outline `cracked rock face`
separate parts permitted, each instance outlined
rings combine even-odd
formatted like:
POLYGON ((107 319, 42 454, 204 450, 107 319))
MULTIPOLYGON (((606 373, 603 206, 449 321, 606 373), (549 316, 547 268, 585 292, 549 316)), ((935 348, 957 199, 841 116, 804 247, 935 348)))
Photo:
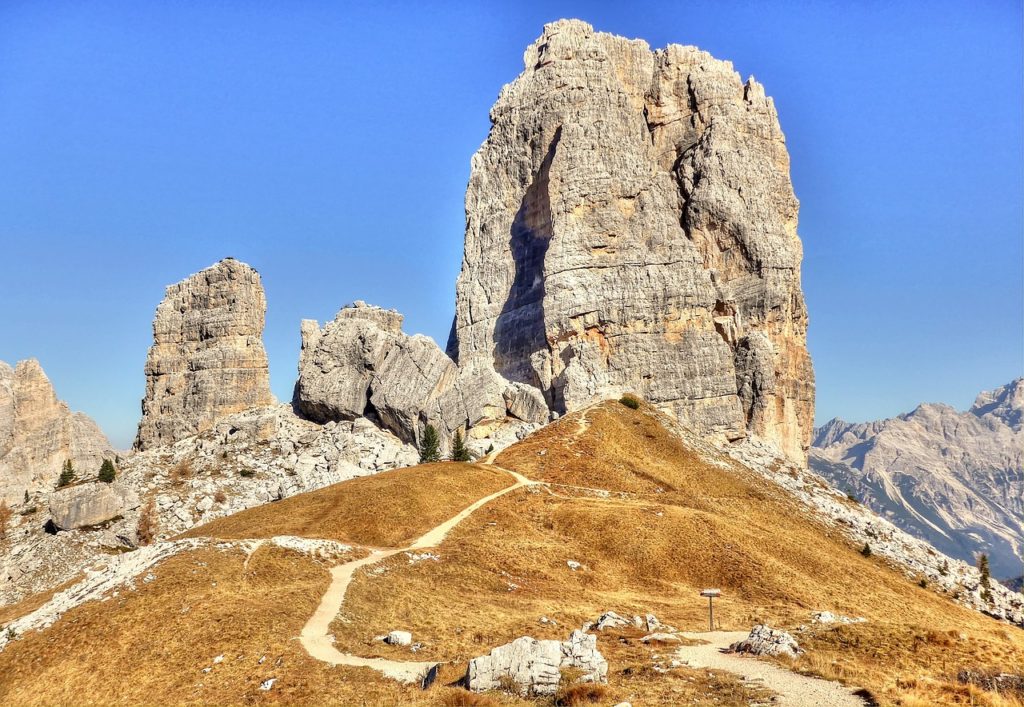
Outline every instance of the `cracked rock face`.
POLYGON ((293 403, 296 409, 310 419, 321 423, 369 417, 408 443, 416 440, 426 423, 434 424, 446 437, 457 429, 476 428, 482 433, 509 416, 528 423, 542 423, 548 420, 548 409, 538 391, 528 386, 511 384, 486 366, 457 367, 430 337, 402 333, 402 317, 399 313, 358 302, 339 311, 335 319, 321 328, 314 320, 302 322, 302 349, 293 403))
POLYGON ((60 401, 38 361, 30 359, 19 362, 14 368, 0 361, 0 498, 10 503, 20 503, 26 494, 54 488, 65 460, 70 460, 80 477, 96 474, 104 458, 114 459, 115 453, 110 443, 94 421, 84 414, 71 412, 66 403, 60 401))
POLYGON ((154 342, 149 351, 145 368, 146 390, 135 447, 141 450, 166 445, 210 429, 219 418, 248 409, 273 404, 267 359, 262 340, 266 302, 259 274, 247 264, 228 258, 168 288, 164 299, 157 308, 153 326, 154 342))
POLYGON ((625 391, 637 392, 709 438, 722 442, 754 434, 777 444, 790 459, 805 461, 813 423, 814 377, 806 345, 807 316, 800 284, 801 244, 796 231, 798 205, 789 178, 789 159, 773 102, 752 78, 743 83, 731 65, 693 47, 676 46, 652 52, 645 42, 598 33, 580 20, 551 23, 525 54, 525 71, 502 91, 491 113, 492 129, 474 158, 466 200, 467 224, 463 267, 457 284, 456 317, 447 350, 461 364, 491 365, 506 378, 541 389, 550 408, 561 413, 625 391))

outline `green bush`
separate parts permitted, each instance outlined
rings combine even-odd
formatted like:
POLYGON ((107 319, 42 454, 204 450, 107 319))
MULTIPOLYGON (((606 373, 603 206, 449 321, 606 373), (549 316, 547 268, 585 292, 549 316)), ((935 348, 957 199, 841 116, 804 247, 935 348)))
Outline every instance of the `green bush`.
POLYGON ((245 468, 239 471, 240 476, 246 478, 250 478, 255 476, 256 472, 252 469, 248 468, 245 468))
POLYGON ((861 550, 861 554, 865 557, 869 557, 873 554, 869 544, 866 542, 861 550))
POLYGON ((640 407, 640 401, 635 395, 627 394, 622 396, 619 400, 621 404, 631 409, 635 410, 640 407))
POLYGON ((105 483, 112 483, 116 477, 116 470, 110 459, 104 459, 100 468, 98 475, 98 480, 105 483))

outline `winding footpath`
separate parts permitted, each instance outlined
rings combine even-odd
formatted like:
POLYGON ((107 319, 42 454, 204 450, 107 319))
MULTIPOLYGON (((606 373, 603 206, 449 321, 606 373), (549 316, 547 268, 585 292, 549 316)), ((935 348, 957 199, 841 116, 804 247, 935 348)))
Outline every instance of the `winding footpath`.
POLYGON ((864 707, 867 703, 850 689, 837 682, 805 676, 785 669, 777 665, 748 656, 732 653, 723 653, 730 645, 747 637, 748 632, 729 632, 717 631, 705 633, 682 633, 687 638, 706 642, 699 645, 683 646, 676 651, 676 657, 692 668, 704 668, 725 671, 739 675, 747 682, 759 684, 775 692, 778 696, 774 704, 784 707, 808 707, 812 706, 847 707, 864 707))
MULTIPOLYGON (((450 519, 430 530, 406 548, 375 549, 366 557, 336 566, 331 569, 332 580, 317 609, 301 631, 300 642, 310 656, 330 664, 372 668, 389 677, 404 683, 421 681, 436 662, 399 661, 381 658, 366 658, 342 652, 335 648, 329 632, 331 624, 340 611, 348 588, 357 570, 377 563, 399 553, 435 547, 441 543, 450 531, 480 507, 516 489, 539 484, 513 471, 494 466, 515 478, 515 483, 499 491, 478 500, 450 519)), ((494 454, 485 459, 484 464, 492 465, 494 454)))

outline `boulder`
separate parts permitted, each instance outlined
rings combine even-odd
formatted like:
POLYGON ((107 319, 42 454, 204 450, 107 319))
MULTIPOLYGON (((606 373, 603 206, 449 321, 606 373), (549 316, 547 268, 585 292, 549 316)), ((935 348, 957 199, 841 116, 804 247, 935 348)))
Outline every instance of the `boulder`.
POLYGON ((433 424, 446 440, 457 430, 504 422, 510 416, 526 422, 546 422, 549 416, 541 392, 527 386, 508 383, 489 366, 475 365, 458 367, 429 337, 402 333, 402 314, 357 302, 340 310, 333 321, 321 328, 316 322, 307 320, 302 323, 302 348, 293 405, 306 418, 323 423, 368 417, 406 442, 416 442, 425 424, 433 424))
POLYGON ((632 390, 717 442, 756 434, 778 445, 791 459, 805 461, 813 423, 814 382, 806 341, 807 316, 800 281, 802 246, 796 230, 798 206, 789 175, 789 156, 773 102, 753 78, 743 81, 730 64, 694 47, 673 45, 653 52, 645 42, 602 33, 577 19, 550 23, 525 54, 525 70, 503 90, 491 112, 491 133, 473 158, 467 195, 464 259, 456 290, 456 314, 447 349, 460 366, 479 364, 495 368, 504 378, 536 388, 553 411, 562 413, 632 390))
POLYGON ((747 638, 735 643, 730 646, 731 651, 748 653, 757 655, 797 657, 802 651, 793 637, 785 631, 774 629, 762 624, 754 626, 747 638))
POLYGON ((393 630, 384 638, 384 642, 390 645, 403 646, 408 646, 412 644, 412 635, 410 632, 398 630, 393 630))
POLYGON ((50 514, 54 525, 61 530, 71 530, 101 524, 122 515, 128 510, 138 507, 138 498, 134 493, 118 484, 96 483, 80 484, 59 489, 50 494, 49 505, 50 514))
POLYGON ((471 690, 479 692, 507 687, 510 682, 523 697, 555 695, 561 680, 561 668, 571 667, 582 670, 581 682, 606 682, 608 666, 596 647, 596 636, 577 630, 564 642, 553 640, 539 640, 528 637, 521 637, 508 644, 495 648, 487 655, 470 660, 468 676, 468 685, 471 690))
POLYGON ((167 288, 164 299, 157 308, 153 326, 154 341, 148 352, 145 369, 146 389, 135 447, 140 450, 163 446, 210 429, 223 417, 251 408, 270 405, 275 401, 270 391, 268 363, 262 340, 266 303, 260 276, 252 267, 233 259, 228 258, 167 288))

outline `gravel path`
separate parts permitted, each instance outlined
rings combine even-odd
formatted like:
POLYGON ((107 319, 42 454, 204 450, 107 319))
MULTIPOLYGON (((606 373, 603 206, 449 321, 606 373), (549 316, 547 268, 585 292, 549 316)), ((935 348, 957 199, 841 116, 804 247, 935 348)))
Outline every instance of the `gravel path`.
POLYGON ((717 631, 708 633, 683 633, 686 638, 709 642, 705 644, 680 647, 676 654, 677 658, 691 667, 726 671, 742 676, 744 680, 764 686, 778 694, 777 704, 786 707, 864 707, 867 703, 850 689, 837 682, 804 676, 750 656, 720 652, 730 645, 746 637, 748 632, 727 632, 717 631))
POLYGON ((372 668, 391 678, 407 683, 421 681, 435 662, 400 661, 380 658, 367 658, 341 652, 335 648, 329 632, 331 624, 341 609, 347 589, 358 569, 374 564, 401 552, 416 550, 433 547, 441 543, 449 532, 473 512, 489 502, 513 490, 538 483, 515 472, 495 466, 515 478, 516 483, 478 500, 450 519, 430 530, 406 548, 375 549, 369 556, 333 567, 331 571, 332 581, 313 615, 301 631, 300 642, 311 657, 335 665, 343 665, 372 668))

